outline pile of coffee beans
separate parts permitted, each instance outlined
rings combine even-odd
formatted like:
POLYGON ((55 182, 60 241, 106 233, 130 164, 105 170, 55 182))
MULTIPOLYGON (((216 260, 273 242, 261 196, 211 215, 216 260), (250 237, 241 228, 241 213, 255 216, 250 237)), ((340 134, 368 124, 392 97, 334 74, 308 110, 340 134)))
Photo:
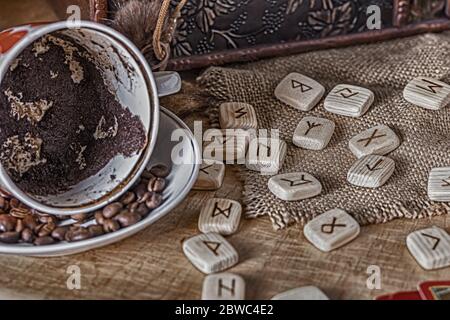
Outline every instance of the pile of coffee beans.
POLYGON ((63 241, 72 242, 84 240, 102 235, 106 233, 114 232, 137 223, 147 216, 152 210, 160 206, 163 200, 162 193, 166 186, 166 177, 170 174, 170 169, 163 165, 157 165, 144 172, 139 182, 118 201, 110 204, 94 213, 80 214, 69 216, 58 216, 41 213, 26 206, 16 199, 4 192, 0 192, 0 242, 12 244, 19 243, 28 243, 36 245, 49 245, 63 241))

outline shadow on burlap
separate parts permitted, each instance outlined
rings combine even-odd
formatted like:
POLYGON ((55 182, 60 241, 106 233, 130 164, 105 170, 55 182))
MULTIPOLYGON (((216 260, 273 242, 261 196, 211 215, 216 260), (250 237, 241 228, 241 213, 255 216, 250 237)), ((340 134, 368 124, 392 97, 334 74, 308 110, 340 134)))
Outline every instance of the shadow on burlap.
POLYGON ((288 143, 288 152, 281 173, 299 171, 310 172, 322 182, 323 190, 321 195, 307 200, 288 202, 276 198, 267 188, 268 177, 240 167, 244 188, 243 200, 247 217, 269 216, 276 230, 284 228, 293 223, 304 223, 327 210, 338 207, 352 214, 360 224, 382 223, 397 218, 418 218, 446 213, 450 208, 449 204, 430 202, 427 196, 427 179, 431 167, 450 166, 450 109, 430 111, 412 105, 403 99, 402 92, 406 84, 415 76, 428 76, 450 83, 450 33, 429 34, 381 43, 315 52, 238 65, 227 68, 210 67, 198 80, 219 103, 225 101, 236 101, 251 103, 256 109, 259 128, 279 129, 281 137, 288 143), (336 85, 342 83, 358 85, 371 89, 375 94, 375 101, 371 108, 362 118, 351 118, 328 113, 323 106, 323 99, 311 112, 301 112, 278 101, 272 93, 280 80, 290 72, 299 72, 312 78, 324 85, 328 92, 336 85), (378 124, 388 125, 401 137, 402 143, 398 149, 388 155, 396 162, 395 172, 385 185, 376 189, 361 188, 349 184, 346 179, 348 170, 356 159, 347 146, 349 139, 360 132, 378 124), (336 130, 327 148, 321 151, 314 151, 298 148, 292 144, 292 135, 299 121, 306 115, 324 117, 336 122, 336 130))

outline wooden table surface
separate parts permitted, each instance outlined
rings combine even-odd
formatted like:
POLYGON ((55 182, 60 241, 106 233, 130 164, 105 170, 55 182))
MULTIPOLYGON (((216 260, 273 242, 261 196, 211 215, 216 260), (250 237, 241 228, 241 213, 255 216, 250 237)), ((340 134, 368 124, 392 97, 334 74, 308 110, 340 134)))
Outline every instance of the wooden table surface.
MULTIPOLYGON (((123 299, 200 299, 204 275, 193 267, 184 256, 181 249, 181 241, 198 233, 197 222, 199 211, 204 201, 212 197, 223 197, 240 200, 242 188, 232 167, 228 167, 223 188, 215 192, 204 192, 192 191, 182 204, 165 217, 137 235, 112 245, 73 256, 50 258, 35 258, 12 256, 0 256, 0 298, 123 299), (81 273, 81 290, 69 290, 67 286, 68 275, 67 268, 73 265, 79 265, 81 273)), ((244 220, 238 233, 227 238, 240 254, 240 263, 229 271, 242 275, 247 283, 247 299, 268 299, 278 293, 298 286, 317 285, 332 299, 370 299, 377 295, 400 290, 414 290, 418 282, 428 280, 450 279, 450 268, 433 271, 425 271, 419 267, 406 248, 405 241, 407 234, 418 229, 436 225, 450 230, 450 219, 447 215, 430 219, 412 220, 402 219, 385 224, 362 227, 360 236, 350 244, 331 253, 323 253, 313 247, 304 237, 300 226, 294 226, 286 230, 274 231, 268 218, 244 220), (368 266, 377 265, 381 271, 381 290, 371 290, 366 286, 368 266)), ((196 101, 195 93, 190 85, 192 81, 185 83, 185 93, 177 97, 163 100, 163 104, 181 115, 188 114, 185 119, 189 124, 195 119, 201 119, 206 103, 196 101), (200 112, 191 112, 184 109, 186 104, 198 106, 200 112)), ((6 10, 10 1, 0 0, 0 22, 4 12, 15 12, 6 10)), ((27 18, 15 16, 16 21, 27 22, 27 18)), ((31 9, 32 1, 22 1, 28 3, 31 9)))

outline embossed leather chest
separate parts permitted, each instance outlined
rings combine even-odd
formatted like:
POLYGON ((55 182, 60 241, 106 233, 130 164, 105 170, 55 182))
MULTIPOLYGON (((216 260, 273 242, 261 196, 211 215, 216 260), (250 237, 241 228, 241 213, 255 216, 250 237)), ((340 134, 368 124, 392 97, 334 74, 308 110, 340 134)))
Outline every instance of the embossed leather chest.
MULTIPOLYGON (((273 56, 289 54, 310 50, 389 39, 429 31, 440 31, 450 28, 450 0, 189 0, 182 10, 178 31, 172 44, 172 55, 169 67, 178 70, 236 61, 244 61, 273 56), (368 22, 373 14, 374 6, 379 7, 380 30, 371 30, 368 22)), ((79 0, 91 19, 98 21, 113 17, 116 9, 112 0, 79 0)), ((179 2, 174 0, 174 6, 179 2)))

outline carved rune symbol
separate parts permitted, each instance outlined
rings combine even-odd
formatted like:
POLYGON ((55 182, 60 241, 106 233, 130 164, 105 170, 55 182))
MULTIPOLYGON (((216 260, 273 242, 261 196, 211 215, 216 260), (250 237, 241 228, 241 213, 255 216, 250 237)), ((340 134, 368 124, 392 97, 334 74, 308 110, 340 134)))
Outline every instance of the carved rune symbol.
POLYGON ((358 92, 354 92, 350 89, 348 88, 344 88, 340 90, 335 93, 339 94, 344 98, 349 98, 354 96, 360 93, 358 92))
POLYGON ((305 179, 305 175, 301 175, 301 177, 302 178, 293 180, 289 179, 281 178, 280 180, 287 182, 291 185, 289 186, 292 187, 306 184, 311 183, 312 183, 312 181, 305 179))
POLYGON ((323 224, 321 227, 322 234, 323 233, 332 234, 334 231, 336 227, 346 227, 346 224, 338 224, 336 223, 337 219, 336 217, 333 217, 333 220, 331 224, 323 224))
POLYGON ((307 136, 312 129, 316 127, 322 126, 322 124, 318 123, 313 123, 315 122, 311 123, 310 121, 307 121, 308 128, 306 132, 305 131, 305 136, 307 136))
POLYGON ((382 169, 377 167, 384 161, 381 159, 379 159, 375 164, 371 166, 368 164, 366 164, 366 166, 369 171, 374 171, 382 169))
POLYGON ((223 215, 227 218, 229 218, 231 212, 232 204, 231 202, 229 206, 229 207, 225 209, 220 208, 217 202, 216 202, 214 206, 212 217, 215 217, 219 215, 223 215))
POLYGON ((266 145, 262 143, 259 143, 257 149, 257 157, 261 156, 260 155, 260 147, 262 147, 267 148, 266 153, 267 154, 265 155, 270 154, 271 149, 270 146, 266 145))
POLYGON ((450 180, 449 182, 450 177, 449 177, 446 179, 441 180, 445 183, 440 186, 445 187, 450 186, 450 180))
POLYGON ((202 242, 208 247, 209 251, 210 250, 215 254, 213 255, 219 256, 218 250, 221 245, 221 243, 212 241, 206 241, 206 240, 202 242))
POLYGON ((309 91, 313 89, 311 86, 307 85, 293 79, 291 81, 292 88, 295 89, 300 87, 302 93, 309 91))
POLYGON ((221 135, 223 136, 216 136, 217 141, 218 143, 223 145, 228 141, 229 141, 235 137, 232 136, 228 137, 225 135, 221 135))
POLYGON ((373 140, 386 136, 386 134, 382 134, 376 135, 376 134, 378 131, 378 129, 375 129, 371 135, 371 136, 367 138, 360 139, 356 142, 366 142, 364 146, 365 147, 366 147, 371 144, 373 140))
POLYGON ((432 250, 435 250, 440 242, 440 238, 430 235, 423 233, 421 233, 422 236, 427 237, 435 241, 434 246, 433 244, 432 250))
POLYGON ((200 171, 207 175, 211 174, 206 170, 209 168, 213 166, 214 165, 208 165, 200 169, 200 171))
POLYGON ((434 89, 442 89, 443 87, 443 86, 426 79, 420 79, 424 82, 428 83, 427 87, 426 88, 418 85, 415 85, 419 88, 432 93, 436 94, 438 92, 434 89))
POLYGON ((218 292, 218 296, 221 297, 222 295, 222 290, 226 290, 230 292, 231 296, 234 296, 235 294, 235 285, 236 279, 233 278, 231 282, 231 287, 225 286, 222 279, 219 279, 218 292))
POLYGON ((238 119, 242 117, 248 113, 249 112, 245 111, 245 107, 242 107, 237 110, 235 110, 236 119, 238 119))

